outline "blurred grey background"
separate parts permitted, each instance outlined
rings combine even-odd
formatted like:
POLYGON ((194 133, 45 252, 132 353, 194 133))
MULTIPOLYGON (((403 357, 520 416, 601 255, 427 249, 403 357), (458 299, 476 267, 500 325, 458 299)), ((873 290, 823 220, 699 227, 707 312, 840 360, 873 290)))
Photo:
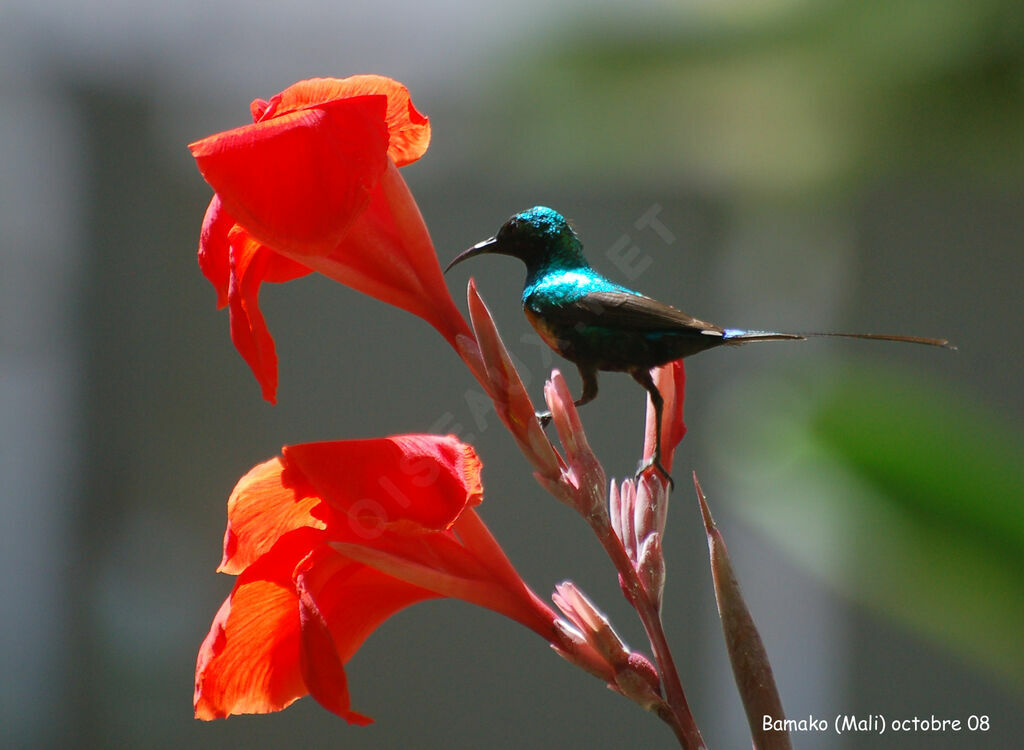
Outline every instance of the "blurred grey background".
MULTIPOLYGON (((723 326, 791 330, 867 330, 949 337, 960 352, 836 340, 713 352, 688 361, 687 436, 677 456, 665 618, 695 717, 714 748, 750 746, 721 639, 689 471, 700 473, 768 650, 789 716, 991 717, 987 734, 796 735, 797 748, 1017 747, 1024 729, 1018 612, 988 613, 1022 602, 1018 520, 1000 518, 971 537, 989 572, 976 575, 945 542, 924 545, 950 568, 906 563, 903 538, 875 545, 878 531, 928 526, 912 514, 807 517, 829 506, 823 494, 850 483, 816 475, 815 489, 778 468, 808 454, 793 425, 774 430, 762 411, 791 416, 866 368, 883 413, 897 381, 921 398, 930 421, 915 433, 936 438, 966 408, 974 430, 955 430, 928 459, 954 472, 973 508, 1018 507, 1022 417, 1020 292, 1024 215, 1024 23, 1013 0, 687 0, 639 3, 263 2, 7 0, 0 9, 0 436, 3 488, 0 498, 0 745, 13 748, 545 747, 669 747, 672 735, 658 721, 558 659, 535 635, 489 612, 448 600, 418 605, 387 622, 348 665, 354 709, 376 718, 371 728, 350 727, 306 698, 279 714, 202 724, 191 717, 195 653, 233 579, 217 574, 228 493, 239 476, 287 443, 431 430, 456 432, 476 445, 485 462, 484 518, 538 594, 571 577, 603 607, 632 646, 647 650, 608 564, 579 521, 540 490, 494 414, 478 414, 472 378, 443 341, 418 319, 317 277, 265 288, 261 300, 282 361, 278 406, 263 402, 193 257, 209 193, 184 146, 191 140, 247 122, 249 103, 304 77, 376 72, 404 81, 434 128, 426 158, 404 170, 444 260, 494 231, 509 214, 535 204, 553 205, 574 220, 595 265, 610 276, 723 326), (981 492, 957 439, 982 456, 1006 455, 981 492), (782 523, 768 497, 783 497, 799 510, 782 523), (925 617, 914 596, 937 592, 925 617), (1010 529, 990 545, 985 528, 1010 529), (905 588, 872 595, 894 579, 905 588)), ((519 311, 522 268, 510 259, 486 258, 452 272, 450 287, 461 306, 468 273, 474 274, 537 399, 551 365, 519 311)), ((644 395, 628 378, 607 374, 583 421, 610 474, 628 476, 640 454, 644 395)), ((876 506, 889 496, 885 479, 869 483, 876 506)))

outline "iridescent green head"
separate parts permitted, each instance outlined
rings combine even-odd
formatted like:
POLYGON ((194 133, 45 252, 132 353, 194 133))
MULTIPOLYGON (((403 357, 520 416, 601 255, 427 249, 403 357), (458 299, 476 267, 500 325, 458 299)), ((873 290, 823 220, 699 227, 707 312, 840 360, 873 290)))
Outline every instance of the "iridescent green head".
POLYGON ((568 268, 587 267, 581 244, 574 231, 562 215, 549 207, 537 206, 516 214, 507 220, 493 237, 478 243, 460 254, 446 267, 445 272, 464 260, 483 254, 502 254, 518 258, 524 262, 529 270, 548 267, 568 268))

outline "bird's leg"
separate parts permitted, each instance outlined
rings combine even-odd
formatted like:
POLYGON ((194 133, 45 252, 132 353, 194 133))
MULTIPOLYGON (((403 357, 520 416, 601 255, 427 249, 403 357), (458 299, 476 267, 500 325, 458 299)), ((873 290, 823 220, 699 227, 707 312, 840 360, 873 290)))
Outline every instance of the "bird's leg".
MULTIPOLYGON (((579 407, 593 400, 598 395, 598 387, 597 372, 596 368, 589 367, 577 366, 583 385, 583 391, 580 398, 574 401, 575 406, 579 407)), ((552 414, 550 410, 542 412, 537 412, 536 415, 542 427, 547 427, 552 418, 552 414)))
POLYGON ((635 477, 637 481, 645 471, 653 466, 666 478, 671 488, 674 489, 674 481, 661 462, 662 426, 663 399, 648 371, 643 369, 630 370, 632 376, 648 393, 655 411, 656 427, 656 438, 654 450, 651 458, 644 462, 637 471, 635 477))

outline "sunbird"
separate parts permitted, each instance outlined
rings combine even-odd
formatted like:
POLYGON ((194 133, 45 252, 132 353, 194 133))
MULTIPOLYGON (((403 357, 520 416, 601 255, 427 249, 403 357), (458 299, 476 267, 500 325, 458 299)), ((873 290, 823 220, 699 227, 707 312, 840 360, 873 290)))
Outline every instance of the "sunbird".
MULTIPOLYGON (((527 267, 522 299, 525 315, 547 345, 577 367, 584 388, 575 406, 582 406, 598 396, 598 371, 626 372, 647 390, 656 413, 656 441, 653 455, 637 470, 637 477, 652 466, 672 484, 672 479, 661 463, 661 438, 663 399, 651 378, 651 369, 714 347, 740 345, 756 341, 802 340, 815 335, 903 342, 953 348, 947 340, 909 336, 865 333, 786 333, 723 328, 695 318, 679 310, 604 278, 587 263, 578 235, 562 215, 549 207, 537 206, 509 217, 494 236, 477 243, 457 256, 448 264, 445 272, 464 260, 483 254, 502 254, 520 259, 527 267)), ((551 420, 550 411, 537 414, 543 426, 551 420)))

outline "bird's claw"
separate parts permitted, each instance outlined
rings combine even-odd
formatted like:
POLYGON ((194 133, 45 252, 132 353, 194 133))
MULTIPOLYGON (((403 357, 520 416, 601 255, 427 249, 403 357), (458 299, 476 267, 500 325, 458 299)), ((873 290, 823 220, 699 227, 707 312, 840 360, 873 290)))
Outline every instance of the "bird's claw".
POLYGON ((647 471, 652 468, 656 469, 668 482, 670 490, 674 490, 674 481, 669 473, 661 463, 659 457, 652 457, 642 463, 636 472, 635 479, 638 483, 643 474, 647 471))
POLYGON ((535 415, 539 422, 542 428, 546 428, 550 423, 552 419, 552 411, 544 411, 542 412, 536 412, 535 415))

